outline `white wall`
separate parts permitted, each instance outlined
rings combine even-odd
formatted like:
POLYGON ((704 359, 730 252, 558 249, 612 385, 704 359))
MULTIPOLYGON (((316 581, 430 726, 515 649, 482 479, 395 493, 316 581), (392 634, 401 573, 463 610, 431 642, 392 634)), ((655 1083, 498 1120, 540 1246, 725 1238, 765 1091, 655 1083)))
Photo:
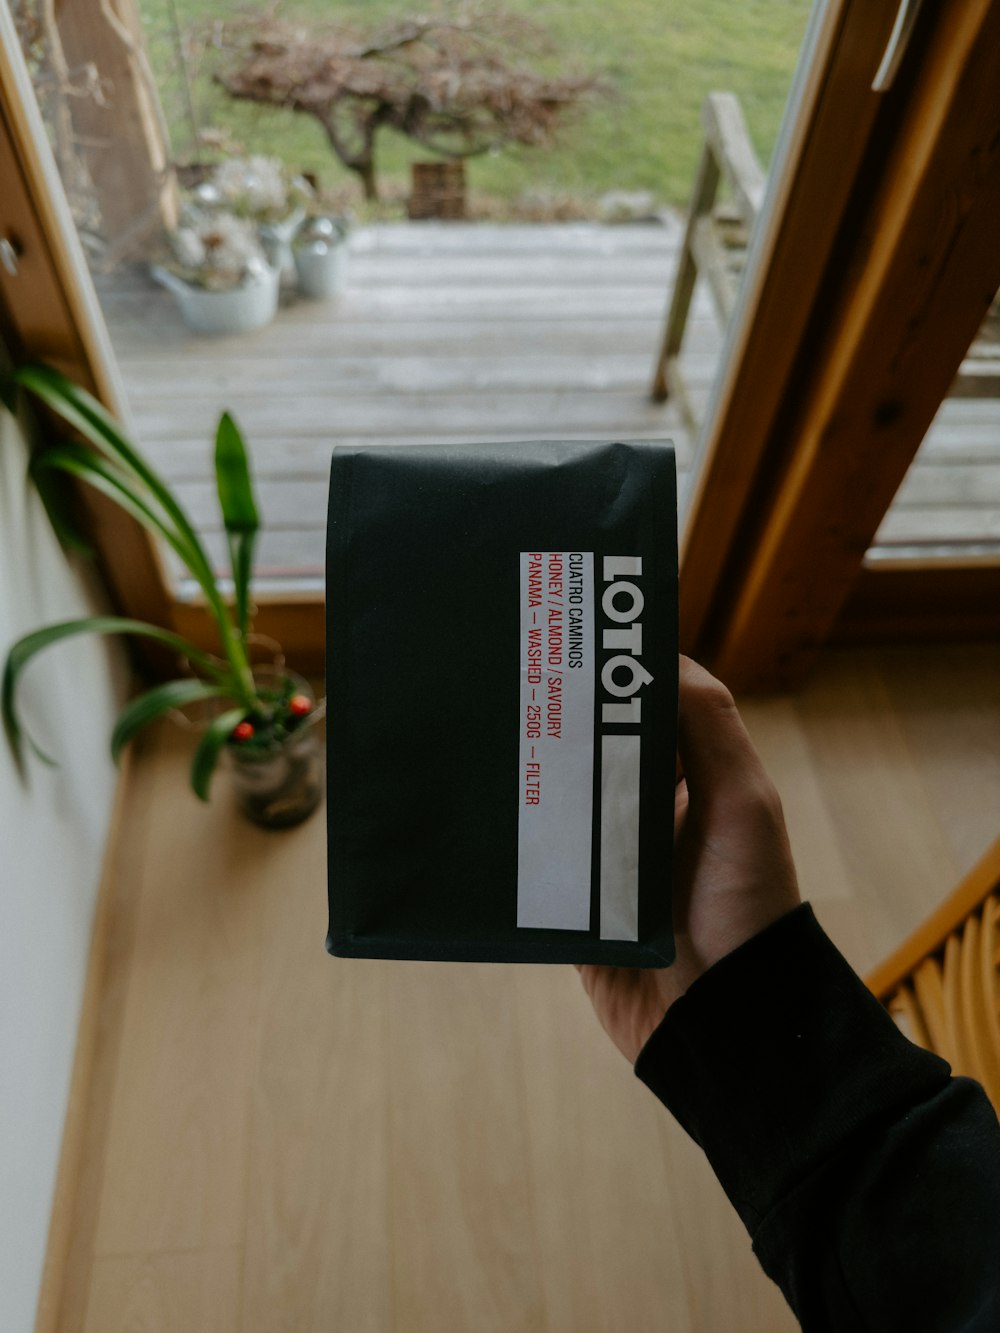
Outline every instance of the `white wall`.
MULTIPOLYGON (((11 1333, 29 1333, 33 1329, 82 995, 92 919, 115 780, 107 746, 122 674, 104 639, 88 636, 49 648, 27 668, 19 694, 22 717, 42 747, 61 762, 54 771, 29 760, 29 786, 24 788, 0 732, 0 1294, 0 1325, 11 1333)), ((14 638, 50 622, 100 610, 80 573, 72 571, 25 476, 27 453, 16 424, 0 406, 0 662, 14 638)))

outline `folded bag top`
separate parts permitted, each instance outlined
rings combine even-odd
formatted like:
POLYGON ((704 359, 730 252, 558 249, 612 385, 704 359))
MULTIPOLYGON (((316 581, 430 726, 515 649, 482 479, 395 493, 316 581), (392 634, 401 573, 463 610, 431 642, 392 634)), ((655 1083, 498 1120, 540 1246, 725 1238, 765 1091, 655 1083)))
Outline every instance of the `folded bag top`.
POLYGON ((677 569, 675 464, 669 443, 552 443, 335 448, 331 467, 327 562, 327 647, 330 952, 345 956, 471 961, 570 962, 662 967, 674 958, 670 889, 677 710, 677 569))

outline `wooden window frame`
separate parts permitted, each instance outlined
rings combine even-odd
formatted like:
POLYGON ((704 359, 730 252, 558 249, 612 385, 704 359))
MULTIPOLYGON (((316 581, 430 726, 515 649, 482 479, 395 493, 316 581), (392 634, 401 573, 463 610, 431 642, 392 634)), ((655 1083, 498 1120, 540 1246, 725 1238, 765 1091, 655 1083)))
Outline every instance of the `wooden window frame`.
MULTIPOLYGON (((828 0, 820 15, 804 77, 728 341, 728 362, 713 399, 682 547, 681 643, 741 688, 794 684, 831 635, 854 641, 908 635, 994 634, 1000 614, 1000 567, 980 562, 927 567, 865 566, 864 555, 1000 282, 1000 253, 993 244, 1000 178, 996 163, 999 111, 991 94, 1000 83, 1000 0, 922 7, 891 89, 876 94, 870 83, 895 21, 895 8, 858 0, 828 0)), ((16 355, 48 360, 91 389, 127 423, 127 414, 106 331, 51 158, 7 10, 0 6, 0 171, 5 182, 0 229, 22 252, 15 278, 0 268, 0 324, 16 355)), ((210 648, 215 638, 204 608, 173 597, 153 541, 117 508, 88 495, 85 502, 102 569, 117 610, 176 628, 210 648)), ((254 628, 279 641, 301 669, 318 670, 324 655, 325 597, 317 593, 260 597, 254 628)))
MULTIPOLYGON (((15 360, 46 360, 95 394, 127 427, 129 415, 108 334, 41 121, 9 11, 0 2, 0 181, 0 234, 19 251, 15 276, 0 265, 0 336, 15 360)), ((83 486, 79 490, 87 534, 96 551, 99 566, 116 612, 176 629, 210 651, 218 648, 213 622, 201 604, 180 602, 170 589, 163 563, 152 537, 115 505, 83 486)), ((322 670, 325 654, 325 602, 322 592, 257 597, 254 631, 279 642, 290 662, 307 674, 322 670)), ((171 665, 156 654, 141 654, 144 665, 152 674, 171 665)))
MULTIPOLYGON (((0 5, 0 177, 5 185, 0 198, 0 232, 17 252, 16 274, 0 266, 0 326, 9 354, 19 362, 27 359, 47 361, 95 393, 116 415, 122 415, 123 396, 109 342, 90 281, 73 222, 55 170, 9 11, 0 5)), ((80 496, 104 578, 115 605, 125 613, 168 623, 164 580, 156 552, 142 529, 115 507, 90 491, 80 496)))
POLYGON ((874 566, 862 565, 830 637, 838 644, 864 644, 907 641, 997 640, 1000 636, 1000 569, 994 559, 973 560, 960 558, 930 562, 886 561, 874 566))
POLYGON ((1000 283, 995 219, 1000 213, 1000 103, 1000 0, 922 7, 890 89, 878 93, 870 87, 895 19, 895 7, 845 0, 827 6, 823 31, 768 213, 729 343, 730 354, 712 405, 681 552, 681 636, 683 646, 742 690, 794 686, 828 639, 862 640, 995 634, 1000 626, 1000 565, 984 561, 865 565, 875 534, 1000 283))

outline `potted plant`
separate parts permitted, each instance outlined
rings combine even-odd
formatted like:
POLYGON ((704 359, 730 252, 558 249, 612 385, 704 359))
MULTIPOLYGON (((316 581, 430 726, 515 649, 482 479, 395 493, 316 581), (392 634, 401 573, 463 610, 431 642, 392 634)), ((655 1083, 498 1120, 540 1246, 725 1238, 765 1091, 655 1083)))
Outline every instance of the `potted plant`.
POLYGON ((218 496, 229 547, 233 590, 233 606, 224 599, 202 541, 172 492, 125 436, 112 416, 91 395, 48 366, 28 366, 15 373, 14 382, 44 402, 88 442, 65 442, 40 454, 32 469, 69 473, 102 492, 173 549, 198 584, 218 633, 219 653, 207 652, 175 632, 141 621, 115 616, 86 617, 50 625, 20 638, 8 651, 0 687, 0 709, 6 733, 21 767, 26 744, 45 762, 52 762, 24 732, 16 707, 16 689, 22 672, 34 656, 49 645, 84 632, 145 636, 173 650, 186 668, 179 678, 155 685, 129 701, 118 716, 110 742, 114 759, 143 726, 166 713, 198 703, 214 709, 195 749, 189 778, 195 794, 205 801, 220 756, 230 756, 242 808, 253 821, 271 827, 288 826, 305 818, 318 805, 322 792, 321 752, 313 724, 322 712, 305 682, 278 662, 261 668, 250 661, 250 582, 259 520, 244 441, 233 419, 225 412, 219 421, 214 451, 218 496))
POLYGON ((228 157, 216 166, 211 176, 196 191, 196 197, 202 206, 218 207, 254 226, 274 265, 283 276, 292 277, 294 268, 290 244, 314 197, 314 191, 304 176, 292 174, 277 158, 253 155, 228 157))
POLYGON ((280 270, 270 261, 253 223, 221 210, 207 212, 189 204, 185 209, 182 225, 168 237, 173 254, 173 264, 151 266, 152 277, 174 294, 184 322, 195 332, 212 335, 248 332, 268 324, 278 309, 280 270))

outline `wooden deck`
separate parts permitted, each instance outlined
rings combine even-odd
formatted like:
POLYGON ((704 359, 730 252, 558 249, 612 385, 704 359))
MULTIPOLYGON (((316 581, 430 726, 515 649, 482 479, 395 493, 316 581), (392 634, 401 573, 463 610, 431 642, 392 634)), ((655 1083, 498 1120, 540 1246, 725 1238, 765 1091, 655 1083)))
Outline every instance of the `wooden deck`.
MULTIPOLYGON (((251 446, 265 521, 259 564, 261 577, 309 583, 322 577, 329 449, 336 443, 384 444, 564 438, 672 438, 682 476, 691 469, 692 445, 675 404, 653 405, 649 388, 681 237, 680 220, 668 218, 661 223, 606 226, 599 224, 513 225, 436 223, 390 224, 359 229, 353 237, 348 287, 334 302, 305 302, 289 294, 275 323, 255 334, 208 340, 185 330, 169 295, 138 275, 101 280, 100 294, 128 391, 136 434, 155 464, 175 483, 221 563, 223 556, 211 472, 211 441, 219 411, 233 410, 251 446)), ((921 546, 1000 550, 1000 401, 972 398, 947 401, 879 535, 880 546, 889 553, 921 546)), ((723 341, 707 295, 697 292, 681 358, 696 410, 705 406, 723 341)))

